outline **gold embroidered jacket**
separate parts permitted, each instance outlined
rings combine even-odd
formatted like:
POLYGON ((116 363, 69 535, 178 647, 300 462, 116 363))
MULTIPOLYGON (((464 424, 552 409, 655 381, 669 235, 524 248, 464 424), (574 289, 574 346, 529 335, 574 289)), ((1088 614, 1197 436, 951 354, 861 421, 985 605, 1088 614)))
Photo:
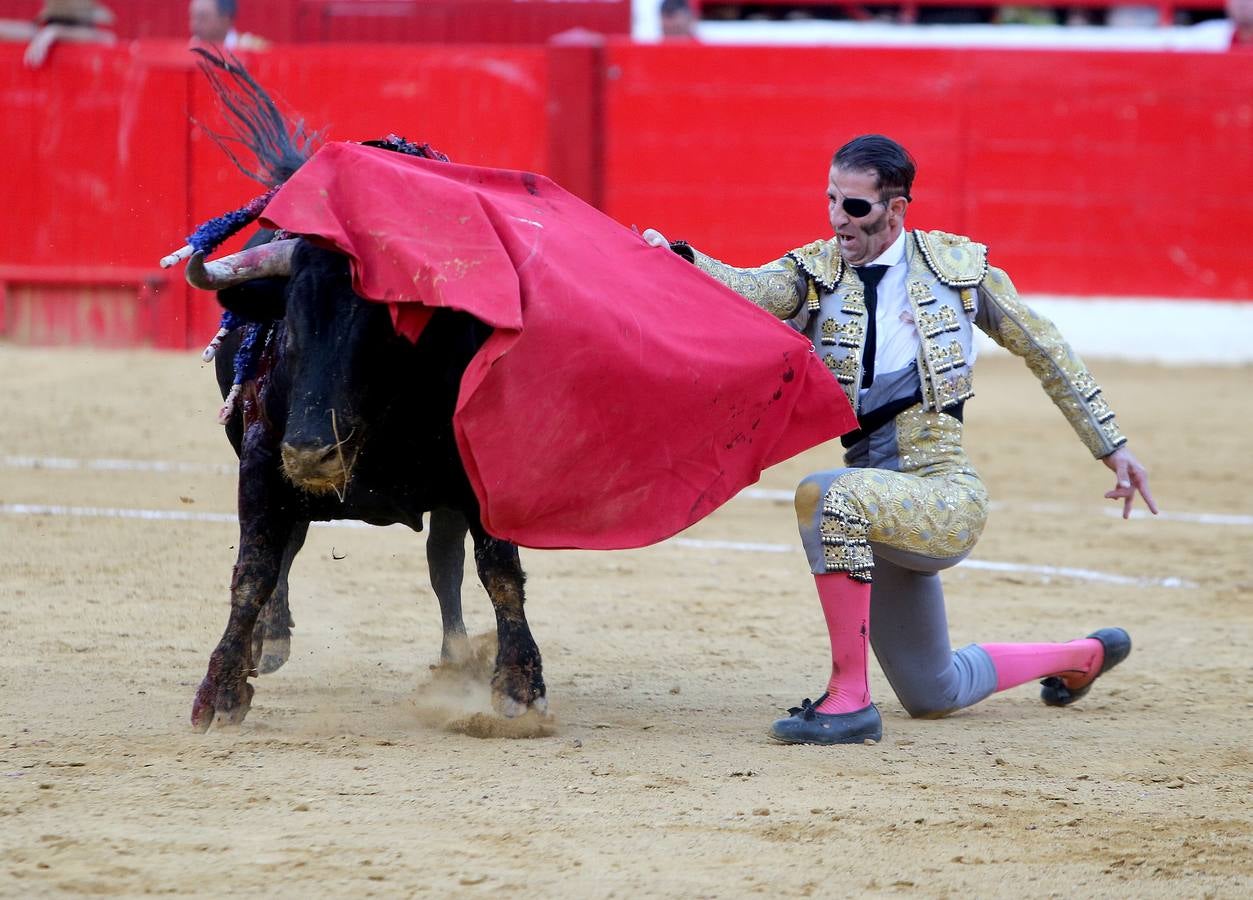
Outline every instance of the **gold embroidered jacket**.
MULTIPOLYGON (((906 242, 907 290, 921 345, 917 359, 925 409, 946 409, 973 395, 972 323, 1003 347, 1023 359, 1087 447, 1099 459, 1125 443, 1112 412, 1094 379, 1052 323, 1023 304, 1006 273, 988 265, 986 246, 943 231, 914 231, 906 242)), ((809 336, 854 406, 858 409, 866 309, 860 281, 840 255, 835 239, 815 241, 761 267, 734 268, 683 244, 675 250, 689 256, 698 267, 780 319, 787 320, 809 336)))

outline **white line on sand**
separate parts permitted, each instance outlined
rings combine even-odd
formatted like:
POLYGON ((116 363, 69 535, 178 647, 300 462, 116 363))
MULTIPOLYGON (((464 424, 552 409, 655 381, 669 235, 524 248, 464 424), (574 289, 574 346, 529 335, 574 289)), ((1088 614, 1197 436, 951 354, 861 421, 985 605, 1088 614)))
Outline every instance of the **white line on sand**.
POLYGON ((0 464, 7 468, 44 469, 68 471, 78 470, 97 471, 122 471, 191 474, 235 475, 238 471, 238 464, 215 464, 119 459, 78 459, 59 457, 3 456, 0 460, 0 464))
MULTIPOLYGON (((8 468, 41 469, 63 471, 122 471, 159 473, 233 475, 237 474, 237 465, 223 464, 117 459, 83 459, 10 455, 0 457, 0 466, 8 468)), ((1165 521, 1236 527, 1253 526, 1253 515, 1212 513, 1182 513, 1162 512, 1155 518, 1165 521)), ((1032 504, 1022 505, 993 501, 992 508, 1012 509, 1016 508, 1039 513, 1072 515, 1085 510, 1077 506, 1060 504, 1032 504)), ((740 492, 735 499, 742 499, 792 502, 792 491, 749 487, 740 492)), ((1113 507, 1101 507, 1099 513, 1112 517, 1121 517, 1121 510, 1113 507)), ((1131 515, 1132 519, 1151 518, 1150 514, 1142 510, 1134 510, 1131 515)), ((1094 512, 1097 507, 1087 507, 1087 511, 1094 512)))
MULTIPOLYGON (((116 518, 167 521, 182 521, 233 524, 237 522, 235 514, 176 510, 161 510, 31 504, 0 504, 0 514, 86 518, 116 518)), ((1175 577, 1157 578, 1138 578, 1078 568, 1035 565, 967 559, 960 564, 966 568, 1003 572, 1018 572, 1039 575, 1043 578, 1060 577, 1111 584, 1176 588, 1196 585, 1175 577)), ((794 545, 681 538, 674 538, 662 544, 702 550, 728 550, 738 552, 784 553, 800 553, 799 547, 794 545)), ((371 528, 363 522, 341 520, 332 522, 314 522, 314 526, 344 528, 371 528)))
MULTIPOLYGON (((1253 515, 1243 514, 1199 513, 1184 513, 1161 512, 1155 517, 1143 510, 1132 510, 1131 519, 1150 519, 1197 524, 1228 526, 1253 526, 1253 515)), ((1017 509, 1037 513, 1059 514, 1072 516, 1081 511, 1099 511, 1102 515, 1121 518, 1121 507, 1079 507, 1074 505, 1043 503, 1020 504, 994 500, 991 504, 992 509, 1017 509)), ((737 497, 746 499, 793 502, 793 492, 784 490, 754 488, 746 488, 737 497)))

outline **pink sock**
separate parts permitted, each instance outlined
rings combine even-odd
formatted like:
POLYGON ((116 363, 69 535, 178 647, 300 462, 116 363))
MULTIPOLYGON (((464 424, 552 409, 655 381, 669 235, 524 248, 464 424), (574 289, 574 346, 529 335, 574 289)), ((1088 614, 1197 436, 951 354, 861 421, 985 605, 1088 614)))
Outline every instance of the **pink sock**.
POLYGON ((1098 670, 1103 660, 1103 646, 1097 639, 1083 639, 1065 643, 979 644, 992 659, 997 675, 996 692, 1052 675, 1074 674, 1085 675, 1098 670))
POLYGON ((853 580, 843 572, 814 576, 829 633, 832 653, 832 672, 827 688, 827 698, 815 708, 821 713, 844 713, 863 709, 871 702, 868 684, 869 610, 871 584, 853 580))

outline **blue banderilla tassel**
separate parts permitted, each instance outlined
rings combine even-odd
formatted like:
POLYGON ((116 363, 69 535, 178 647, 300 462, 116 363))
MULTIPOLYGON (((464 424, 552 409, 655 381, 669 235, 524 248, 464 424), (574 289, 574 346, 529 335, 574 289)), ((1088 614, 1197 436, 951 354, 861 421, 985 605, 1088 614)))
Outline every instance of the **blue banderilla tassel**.
POLYGON ((275 188, 254 198, 241 208, 206 221, 195 230, 187 239, 187 243, 197 251, 208 254, 229 238, 258 218, 278 190, 275 188))

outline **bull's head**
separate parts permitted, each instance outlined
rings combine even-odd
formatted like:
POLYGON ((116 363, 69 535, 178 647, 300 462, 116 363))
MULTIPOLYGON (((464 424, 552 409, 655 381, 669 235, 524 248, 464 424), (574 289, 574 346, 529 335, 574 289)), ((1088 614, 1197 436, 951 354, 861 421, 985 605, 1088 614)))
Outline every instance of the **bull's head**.
POLYGON ((394 334, 387 305, 363 301, 352 289, 347 258, 296 239, 268 243, 206 264, 198 253, 188 262, 187 280, 198 288, 218 291, 222 304, 249 321, 282 320, 278 333, 280 362, 277 389, 285 389, 287 402, 281 449, 283 472, 294 485, 313 493, 335 493, 343 498, 370 423, 376 420, 398 387, 387 380, 399 352, 409 345, 394 334))

